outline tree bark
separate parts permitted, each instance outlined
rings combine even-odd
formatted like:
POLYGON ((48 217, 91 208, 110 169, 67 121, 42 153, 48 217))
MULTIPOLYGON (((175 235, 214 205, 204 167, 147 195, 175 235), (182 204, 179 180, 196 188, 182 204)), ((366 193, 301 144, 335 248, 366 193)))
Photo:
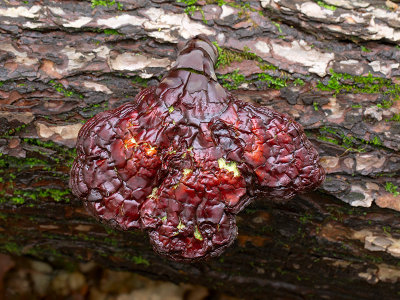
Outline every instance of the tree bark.
POLYGON ((127 269, 160 279, 201 284, 224 292, 254 299, 269 297, 287 299, 317 298, 340 299, 397 299, 400 277, 400 194, 400 154, 400 69, 400 12, 396 3, 370 0, 328 0, 324 1, 266 0, 242 3, 230 1, 200 1, 190 4, 158 0, 122 1, 103 6, 81 1, 9 1, 1 3, 0 11, 0 251, 52 261, 64 259, 84 261, 93 259, 109 267, 127 269), (201 33, 206 34, 220 46, 220 58, 217 72, 220 81, 238 97, 289 114, 303 125, 310 139, 318 150, 328 178, 318 191, 299 196, 286 203, 259 201, 252 204, 236 217, 240 235, 234 245, 219 258, 196 264, 175 263, 153 254, 145 233, 139 231, 119 232, 97 223, 84 210, 79 200, 73 197, 68 187, 69 169, 75 155, 74 148, 77 134, 82 124, 97 113, 131 101, 142 87, 157 84, 176 58, 177 50, 187 39, 201 33))

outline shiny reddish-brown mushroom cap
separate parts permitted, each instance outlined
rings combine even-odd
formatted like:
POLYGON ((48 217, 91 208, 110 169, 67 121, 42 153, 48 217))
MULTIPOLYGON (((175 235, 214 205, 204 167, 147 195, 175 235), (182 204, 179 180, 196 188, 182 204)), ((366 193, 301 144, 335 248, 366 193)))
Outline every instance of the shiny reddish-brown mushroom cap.
POLYGON ((239 180, 232 184, 232 175, 217 171, 215 173, 199 168, 195 170, 184 169, 181 174, 170 174, 158 189, 155 189, 151 196, 143 205, 141 211, 141 219, 145 227, 150 229, 150 239, 157 252, 172 258, 183 260, 189 260, 209 256, 214 256, 219 254, 234 241, 237 231, 234 216, 226 210, 226 203, 233 198, 239 199, 245 192, 244 183, 239 180), (236 184, 243 191, 231 197, 232 189, 236 184), (229 191, 225 190, 227 186, 229 191))
POLYGON ((217 54, 215 46, 203 35, 189 41, 178 57, 176 62, 157 87, 151 87, 143 90, 136 96, 134 104, 127 104, 113 110, 101 113, 88 121, 80 131, 77 144, 77 157, 72 167, 70 183, 73 193, 82 200, 88 211, 101 221, 123 230, 138 228, 149 231, 151 244, 157 252, 174 260, 192 261, 218 255, 233 242, 237 234, 237 229, 234 216, 256 197, 279 200, 290 199, 296 194, 314 189, 324 181, 325 173, 319 163, 318 154, 306 137, 300 125, 289 117, 264 107, 256 107, 235 98, 217 82, 214 70, 217 54))

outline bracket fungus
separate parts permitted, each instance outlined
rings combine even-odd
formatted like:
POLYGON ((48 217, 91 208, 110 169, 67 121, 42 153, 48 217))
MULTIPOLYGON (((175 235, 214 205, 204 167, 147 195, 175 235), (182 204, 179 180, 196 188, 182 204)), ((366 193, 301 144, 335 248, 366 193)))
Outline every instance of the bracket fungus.
POLYGON ((139 229, 148 231, 151 243, 156 252, 177 261, 194 261, 219 255, 235 240, 237 233, 235 215, 255 198, 284 200, 292 198, 295 194, 315 189, 325 179, 325 173, 319 162, 318 153, 306 137, 301 126, 290 117, 267 108, 255 106, 237 99, 218 83, 214 71, 218 53, 214 45, 203 35, 190 40, 181 51, 175 63, 158 86, 144 89, 136 96, 135 102, 126 104, 116 109, 100 113, 88 121, 80 130, 77 143, 77 155, 71 171, 70 185, 74 194, 81 199, 88 211, 100 221, 122 230, 139 229))

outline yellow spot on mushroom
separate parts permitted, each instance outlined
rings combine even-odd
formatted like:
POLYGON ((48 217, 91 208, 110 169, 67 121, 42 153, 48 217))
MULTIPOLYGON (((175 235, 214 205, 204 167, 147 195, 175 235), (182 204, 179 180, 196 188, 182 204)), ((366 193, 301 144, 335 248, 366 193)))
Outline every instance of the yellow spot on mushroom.
POLYGON ((169 148, 168 152, 166 153, 169 154, 175 154, 176 152, 176 150, 172 148, 169 148))
POLYGON ((178 230, 181 230, 185 228, 186 227, 181 221, 180 219, 178 226, 177 227, 178 230))
POLYGON ((125 214, 124 205, 124 201, 119 209, 119 214, 120 216, 124 216, 125 214))
POLYGON ((192 170, 190 169, 184 169, 183 171, 183 175, 186 176, 191 173, 192 173, 192 170))
POLYGON ((149 146, 151 147, 146 148, 146 154, 150 156, 151 156, 157 153, 157 151, 155 147, 149 146))
POLYGON ((166 221, 167 220, 167 216, 165 216, 161 218, 162 221, 166 221))
POLYGON ((219 158, 218 160, 218 164, 220 169, 225 169, 230 172, 233 172, 235 177, 239 176, 240 174, 239 169, 238 171, 237 163, 233 161, 228 163, 223 158, 219 158))
POLYGON ((154 187, 151 194, 146 197, 150 199, 155 199, 157 198, 156 194, 158 189, 156 186, 155 189, 154 187))
POLYGON ((192 146, 188 148, 187 151, 189 154, 189 155, 193 157, 194 153, 193 155, 192 149, 193 151, 193 146, 192 146))
POLYGON ((124 146, 125 144, 125 148, 131 147, 133 146, 137 147, 138 145, 138 144, 134 137, 131 138, 125 141, 124 146))
POLYGON ((195 226, 194 237, 198 240, 202 241, 203 239, 203 238, 197 226, 195 226))
POLYGON ((169 113, 172 113, 174 111, 174 107, 172 106, 171 105, 168 109, 169 113))

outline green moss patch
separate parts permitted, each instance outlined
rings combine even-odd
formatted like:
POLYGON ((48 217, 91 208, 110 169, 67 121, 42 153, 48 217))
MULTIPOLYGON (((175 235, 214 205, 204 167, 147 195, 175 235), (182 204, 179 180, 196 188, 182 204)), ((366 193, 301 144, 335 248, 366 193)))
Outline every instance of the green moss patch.
POLYGON ((388 182, 387 182, 385 186, 385 190, 394 195, 394 196, 398 196, 400 195, 400 191, 398 191, 398 186, 393 184, 394 183, 388 182))
POLYGON ((36 189, 22 190, 15 189, 17 190, 11 190, 0 194, 0 204, 6 203, 4 204, 21 205, 27 203, 35 204, 33 202, 40 202, 49 201, 69 203, 72 195, 71 191, 68 189, 57 189, 41 188, 36 189))
POLYGON ((105 7, 109 8, 114 6, 115 4, 118 10, 122 10, 123 6, 122 4, 114 0, 92 0, 91 3, 92 8, 95 8, 99 6, 105 7))
POLYGON ((236 70, 233 72, 221 75, 217 75, 217 77, 222 86, 223 86, 229 90, 234 90, 238 89, 241 84, 246 83, 252 84, 258 81, 263 83, 266 87, 276 89, 280 89, 287 86, 288 82, 286 78, 275 77, 266 73, 262 73, 254 74, 255 77, 252 79, 247 79, 244 75, 239 73, 239 70, 236 70))
POLYGON ((337 7, 333 5, 329 5, 323 1, 317 1, 317 4, 320 6, 332 11, 334 11, 338 8, 337 7))
POLYGON ((366 152, 366 146, 371 146, 379 148, 383 146, 381 141, 379 137, 375 136, 370 140, 366 140, 361 138, 355 137, 349 134, 344 133, 341 129, 332 128, 332 127, 323 126, 319 130, 319 135, 316 137, 320 140, 337 145, 344 148, 349 151, 354 152, 366 152))
POLYGON ((82 99, 84 98, 83 95, 76 92, 74 90, 65 88, 62 84, 57 82, 53 80, 50 80, 49 82, 52 87, 58 92, 63 94, 66 97, 76 97, 82 99))
POLYGON ((348 93, 355 94, 359 93, 374 94, 382 94, 392 96, 394 101, 400 99, 400 85, 392 82, 392 80, 380 77, 375 77, 370 72, 368 76, 354 76, 349 74, 343 73, 337 73, 330 69, 329 81, 325 84, 319 81, 317 85, 317 89, 324 91, 329 91, 334 92, 335 95, 343 93, 348 93))

